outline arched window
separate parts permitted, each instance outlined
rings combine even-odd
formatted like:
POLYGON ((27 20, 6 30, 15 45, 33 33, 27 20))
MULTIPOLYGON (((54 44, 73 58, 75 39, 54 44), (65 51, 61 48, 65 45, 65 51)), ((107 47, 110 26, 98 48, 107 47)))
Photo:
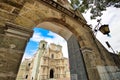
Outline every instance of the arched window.
POLYGON ((43 44, 42 48, 45 48, 45 44, 43 44))
POLYGON ((28 66, 32 65, 30 64, 29 62, 28 66))
POLYGON ((28 75, 26 75, 25 78, 26 80, 28 77, 28 75))
POLYGON ((54 78, 54 70, 52 68, 50 71, 50 78, 54 78))
POLYGON ((54 59, 54 54, 53 55, 52 53, 51 58, 54 59))

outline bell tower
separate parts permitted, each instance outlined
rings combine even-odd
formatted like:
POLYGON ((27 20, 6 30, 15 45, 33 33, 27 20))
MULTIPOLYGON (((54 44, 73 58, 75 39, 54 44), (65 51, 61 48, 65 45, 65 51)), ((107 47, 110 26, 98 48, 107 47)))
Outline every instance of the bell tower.
POLYGON ((31 79, 36 80, 37 78, 39 69, 41 57, 45 51, 47 47, 47 42, 45 40, 41 40, 39 44, 39 48, 35 56, 36 56, 34 59, 34 65, 32 71, 32 75, 31 79))
POLYGON ((45 40, 41 40, 39 44, 39 49, 46 49, 47 47, 47 42, 45 40))

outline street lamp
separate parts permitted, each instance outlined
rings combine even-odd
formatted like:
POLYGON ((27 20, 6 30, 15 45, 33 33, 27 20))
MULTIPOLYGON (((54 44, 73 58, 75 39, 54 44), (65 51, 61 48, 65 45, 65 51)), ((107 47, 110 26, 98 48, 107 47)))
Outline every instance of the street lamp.
POLYGON ((110 33, 109 26, 109 25, 101 25, 101 28, 100 26, 99 31, 103 33, 104 35, 108 34, 107 35, 110 33))
POLYGON ((102 20, 100 19, 96 21, 98 22, 98 23, 94 29, 95 32, 99 31, 98 30, 105 35, 108 35, 109 37, 110 30, 109 29, 109 25, 107 24, 102 25, 100 22, 102 20), (100 27, 98 26, 101 25, 100 27))
POLYGON ((113 48, 111 46, 107 40, 106 43, 109 49, 110 47, 113 52, 115 55, 115 52, 113 48))

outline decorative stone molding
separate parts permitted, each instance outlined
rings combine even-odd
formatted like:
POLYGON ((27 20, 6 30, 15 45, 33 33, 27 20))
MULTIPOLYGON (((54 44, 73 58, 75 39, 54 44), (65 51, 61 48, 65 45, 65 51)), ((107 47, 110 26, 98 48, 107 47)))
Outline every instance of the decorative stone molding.
POLYGON ((22 4, 19 3, 15 1, 11 0, 3 0, 3 2, 13 6, 18 8, 22 8, 23 7, 22 4))
POLYGON ((69 16, 82 23, 86 23, 86 21, 79 16, 81 14, 78 15, 74 12, 69 10, 58 3, 56 1, 52 0, 39 0, 37 1, 41 1, 48 5, 50 5, 50 6, 55 8, 60 11, 69 16))
POLYGON ((33 32, 31 29, 24 28, 21 26, 17 25, 13 23, 7 22, 5 26, 6 30, 5 28, 5 33, 6 35, 15 37, 24 39, 28 39, 32 36, 33 32))
POLYGON ((81 49, 82 53, 88 52, 90 53, 94 52, 92 51, 94 50, 88 47, 84 47, 82 48, 81 49))

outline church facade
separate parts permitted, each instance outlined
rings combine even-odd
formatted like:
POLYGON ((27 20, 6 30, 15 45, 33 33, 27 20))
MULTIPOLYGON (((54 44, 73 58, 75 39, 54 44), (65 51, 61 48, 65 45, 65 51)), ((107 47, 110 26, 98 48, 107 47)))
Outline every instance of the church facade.
POLYGON ((53 43, 52 42, 49 46, 46 41, 42 40, 41 39, 39 46, 39 48, 36 53, 33 57, 34 58, 29 59, 25 59, 21 64, 18 74, 17 79, 15 80, 52 80, 50 79, 55 80, 70 80, 70 74, 69 67, 69 63, 67 58, 63 57, 62 48, 62 46, 61 45, 57 45, 53 43))

